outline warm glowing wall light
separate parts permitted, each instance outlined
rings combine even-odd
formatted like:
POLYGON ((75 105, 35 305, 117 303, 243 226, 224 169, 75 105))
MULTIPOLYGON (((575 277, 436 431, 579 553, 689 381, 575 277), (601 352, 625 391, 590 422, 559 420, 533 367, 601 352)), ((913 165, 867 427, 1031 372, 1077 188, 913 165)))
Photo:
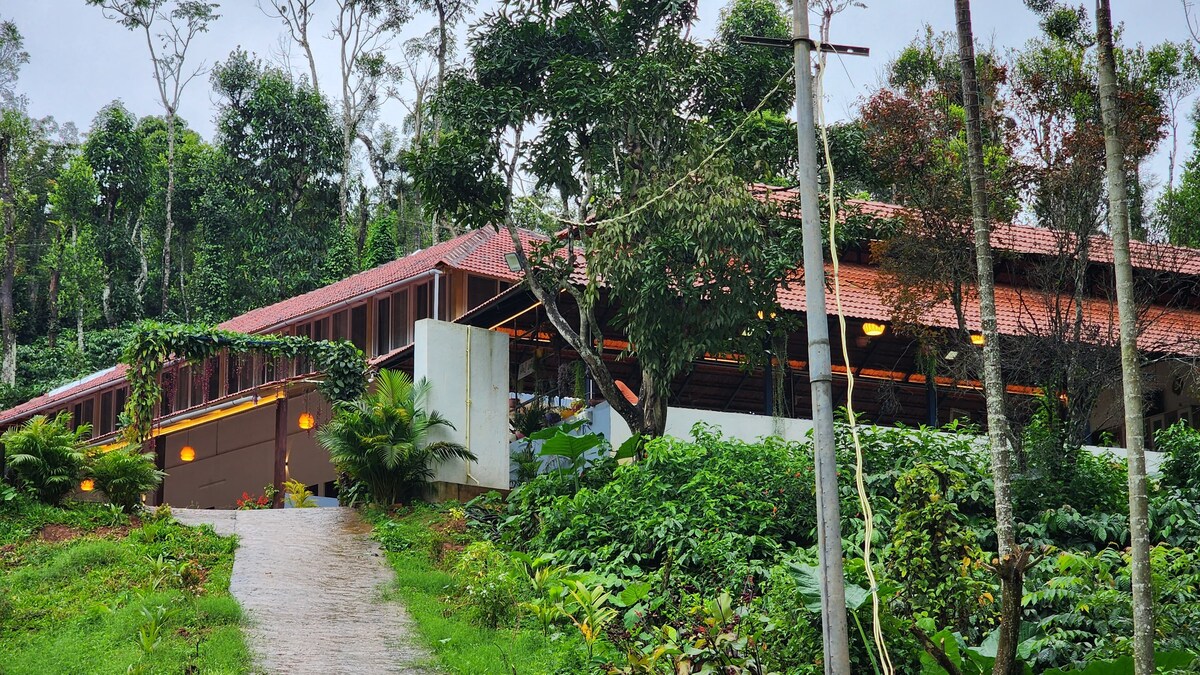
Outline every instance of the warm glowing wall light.
POLYGON ((299 428, 303 430, 310 430, 315 428, 315 418, 310 412, 304 412, 299 416, 298 421, 299 428))
POLYGON ((95 485, 94 480, 90 479, 84 479, 80 484, 80 490, 84 492, 94 491, 95 485))
POLYGON ((189 445, 184 445, 180 451, 180 459, 184 462, 192 462, 195 458, 195 449, 189 445))
POLYGON ((862 325, 863 333, 870 337, 877 337, 883 335, 886 329, 885 324, 867 322, 862 325))

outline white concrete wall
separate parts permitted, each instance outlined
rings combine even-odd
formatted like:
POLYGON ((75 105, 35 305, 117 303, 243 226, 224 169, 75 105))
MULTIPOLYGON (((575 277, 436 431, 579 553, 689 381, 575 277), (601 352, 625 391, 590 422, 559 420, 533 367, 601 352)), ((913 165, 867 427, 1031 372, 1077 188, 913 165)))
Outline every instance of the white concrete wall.
MULTIPOLYGON (((666 435, 687 439, 691 437, 691 427, 698 422, 706 422, 718 428, 728 437, 750 442, 772 435, 793 441, 805 442, 812 427, 812 420, 787 418, 776 420, 768 416, 671 407, 668 411, 666 435), (774 427, 775 421, 781 423, 779 430, 774 427)), ((590 431, 603 434, 616 449, 631 435, 628 427, 620 416, 615 413, 607 403, 601 403, 594 408, 590 431)), ((1146 455, 1147 473, 1152 476, 1160 475, 1163 453, 1147 450, 1146 455)), ((1126 454, 1125 449, 1094 446, 1083 446, 1091 453, 1124 460, 1126 454)), ((979 443, 986 448, 987 438, 981 435, 979 443)))
MULTIPOLYGON (((775 418, 769 416, 676 407, 669 407, 665 435, 686 439, 691 438, 691 429, 697 422, 704 422, 719 428, 728 437, 752 442, 768 436, 779 436, 790 441, 805 441, 812 426, 811 419, 775 418)), ((631 436, 630 429, 623 419, 606 403, 600 403, 593 411, 591 430, 604 435, 615 449, 631 436)))
POLYGON ((429 439, 462 443, 478 457, 477 463, 455 459, 442 463, 436 469, 435 480, 504 490, 509 487, 508 398, 509 360, 508 335, 498 332, 425 318, 415 324, 414 379, 427 378, 431 384, 430 396, 426 404, 427 410, 436 410, 454 424, 455 429, 435 429, 429 439))

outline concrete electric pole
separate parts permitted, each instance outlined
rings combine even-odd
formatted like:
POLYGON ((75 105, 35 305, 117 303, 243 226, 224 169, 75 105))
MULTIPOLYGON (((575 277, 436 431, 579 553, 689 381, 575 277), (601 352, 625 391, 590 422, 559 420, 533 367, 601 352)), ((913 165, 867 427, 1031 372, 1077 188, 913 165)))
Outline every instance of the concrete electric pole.
POLYGON ((808 0, 793 0, 793 37, 791 41, 758 37, 742 37, 742 43, 761 46, 788 47, 793 50, 798 140, 798 173, 802 220, 804 277, 807 309, 808 358, 812 405, 819 558, 825 674, 830 675, 850 675, 847 622, 836 467, 836 446, 834 438, 831 353, 826 306, 822 227, 820 214, 817 147, 815 131, 811 55, 814 47, 826 52, 867 56, 869 49, 844 45, 817 44, 809 37, 808 0))

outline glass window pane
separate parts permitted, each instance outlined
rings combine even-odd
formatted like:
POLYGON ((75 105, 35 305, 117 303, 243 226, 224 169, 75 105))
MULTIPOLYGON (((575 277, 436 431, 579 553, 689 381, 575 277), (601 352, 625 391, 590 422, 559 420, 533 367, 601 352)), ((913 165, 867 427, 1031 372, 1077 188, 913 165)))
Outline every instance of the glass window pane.
POLYGON ((350 310, 350 331, 349 338, 354 345, 365 352, 367 348, 367 308, 366 303, 355 307, 350 310))
POLYGON ((380 355, 388 352, 391 348, 391 333, 392 329, 391 318, 391 298, 381 298, 376 303, 376 325, 377 331, 375 349, 375 355, 380 355))
POLYGON ((409 330, 410 326, 409 319, 409 290, 404 290, 392 295, 392 323, 391 348, 396 349, 409 344, 409 330))

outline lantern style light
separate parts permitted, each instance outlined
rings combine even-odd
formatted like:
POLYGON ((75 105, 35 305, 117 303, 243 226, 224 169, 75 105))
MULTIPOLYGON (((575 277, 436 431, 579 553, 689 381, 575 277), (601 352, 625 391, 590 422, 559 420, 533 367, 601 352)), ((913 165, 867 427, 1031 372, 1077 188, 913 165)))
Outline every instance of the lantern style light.
POLYGON ((972 345, 977 346, 983 346, 985 343, 985 336, 981 333, 972 333, 970 336, 970 341, 972 345))
POLYGON ((315 418, 310 412, 305 412, 300 414, 298 421, 299 428, 303 430, 310 430, 315 428, 315 418))
POLYGON ((95 484, 93 479, 84 479, 80 484, 80 490, 84 492, 89 492, 94 490, 95 484))
POLYGON ((869 322, 862 323, 862 329, 864 334, 869 337, 878 337, 884 334, 886 329, 885 324, 869 322))
POLYGON ((180 459, 184 462, 192 462, 195 458, 195 449, 189 445, 184 445, 180 451, 180 459))

